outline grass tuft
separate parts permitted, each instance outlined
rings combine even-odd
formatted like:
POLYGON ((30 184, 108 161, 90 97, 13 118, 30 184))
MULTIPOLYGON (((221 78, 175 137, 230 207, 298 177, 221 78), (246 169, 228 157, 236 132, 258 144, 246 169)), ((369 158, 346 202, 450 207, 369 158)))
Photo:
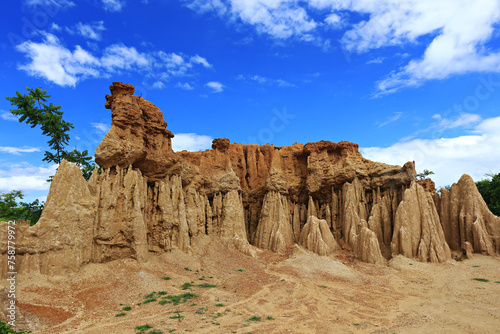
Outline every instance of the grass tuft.
POLYGON ((472 280, 483 282, 490 282, 490 280, 482 278, 473 278, 472 280))

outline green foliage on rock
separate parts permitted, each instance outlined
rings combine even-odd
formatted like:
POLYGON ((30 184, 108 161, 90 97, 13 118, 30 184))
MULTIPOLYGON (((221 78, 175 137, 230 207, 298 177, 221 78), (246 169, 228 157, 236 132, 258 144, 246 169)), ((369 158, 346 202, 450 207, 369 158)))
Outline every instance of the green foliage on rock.
POLYGON ((492 173, 485 175, 489 178, 476 182, 476 185, 491 212, 497 216, 500 216, 500 173, 496 174, 496 175, 492 173))
POLYGON ((417 180, 419 181, 427 179, 429 175, 433 175, 435 173, 432 171, 430 171, 426 169, 424 169, 424 171, 420 173, 417 174, 417 180))

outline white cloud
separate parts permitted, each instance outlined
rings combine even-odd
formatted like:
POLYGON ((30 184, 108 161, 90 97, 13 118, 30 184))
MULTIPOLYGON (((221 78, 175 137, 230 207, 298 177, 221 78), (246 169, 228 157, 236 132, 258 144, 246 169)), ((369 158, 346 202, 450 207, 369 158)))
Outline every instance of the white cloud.
POLYGON ((188 7, 199 12, 207 12, 212 11, 223 17, 227 17, 231 20, 238 19, 245 23, 254 25, 258 32, 268 34, 274 37, 282 39, 288 38, 294 36, 302 36, 315 29, 318 25, 313 19, 308 16, 306 9, 299 6, 298 1, 292 0, 262 0, 258 1, 238 0, 223 1, 219 0, 194 0, 188 1, 188 7))
POLYGON ((28 163, 23 163, 19 164, 9 164, 9 169, 0 169, 0 191, 20 190, 26 192, 38 190, 48 190, 51 184, 45 181, 50 177, 55 174, 57 168, 56 164, 45 167, 34 166, 28 163))
POLYGON ((104 123, 91 123, 92 127, 93 127, 99 131, 105 134, 109 131, 110 127, 108 124, 104 123))
POLYGON ((400 119, 403 114, 402 112, 396 112, 391 116, 387 118, 384 122, 377 123, 379 128, 382 127, 383 127, 400 119))
POLYGON ((175 151, 180 151, 184 150, 191 151, 196 151, 210 149, 213 139, 209 136, 204 135, 200 135, 193 133, 180 133, 175 135, 172 141, 172 149, 175 151))
POLYGON ((60 26, 55 23, 52 23, 51 27, 49 28, 53 31, 60 31, 63 29, 60 26))
POLYGON ((85 38, 94 40, 98 41, 102 39, 101 32, 105 30, 104 23, 103 21, 96 21, 98 22, 89 23, 85 24, 81 22, 77 23, 73 28, 65 28, 70 33, 75 33, 80 35, 85 38))
POLYGON ((53 5, 61 7, 70 7, 75 6, 75 3, 71 1, 67 0, 27 0, 24 2, 28 5, 33 6, 53 6, 53 5))
POLYGON ((285 80, 281 79, 274 79, 258 75, 248 76, 240 75, 239 74, 238 79, 256 82, 262 85, 274 86, 283 87, 296 87, 295 85, 285 80))
POLYGON ((77 45, 74 51, 71 51, 62 46, 56 36, 50 34, 46 34, 43 43, 36 43, 29 41, 24 42, 16 47, 18 51, 25 53, 31 62, 18 67, 33 76, 41 77, 62 86, 74 86, 79 78, 94 77, 99 76, 99 72, 96 68, 100 61, 77 45))
MULTIPOLYGON (((438 187, 456 183, 463 173, 471 175, 475 181, 481 180, 485 174, 491 171, 498 174, 500 162, 500 117, 494 117, 482 121, 472 128, 474 134, 449 138, 427 139, 415 139, 404 142, 399 142, 388 147, 369 147, 360 149, 364 157, 371 160, 391 164, 401 165, 408 161, 415 161, 417 172, 427 169, 436 172, 432 177, 438 187)), ((470 125, 474 122, 463 123, 457 122, 454 126, 461 126, 466 123, 470 125)))
POLYGON ((433 119, 438 120, 438 123, 433 126, 437 127, 443 130, 456 128, 463 127, 469 127, 473 125, 478 124, 483 119, 479 115, 475 114, 463 113, 458 116, 458 118, 454 119, 443 118, 440 114, 433 115, 433 119))
POLYGON ((198 55, 196 55, 190 58, 190 59, 192 63, 196 64, 200 64, 207 68, 211 68, 212 66, 206 59, 198 55))
MULTIPOLYGON (((94 55, 77 44, 72 51, 64 46, 55 35, 48 33, 42 33, 43 41, 39 43, 29 40, 17 46, 17 50, 25 54, 28 62, 17 67, 31 75, 43 78, 61 86, 75 86, 78 81, 93 77, 109 77, 110 75, 126 71, 144 73, 147 78, 152 78, 154 83, 162 82, 172 77, 193 75, 196 66, 205 68, 211 66, 206 59, 198 55, 190 57, 173 53, 167 53, 162 51, 145 53, 138 51, 135 47, 131 47, 121 44, 114 44, 104 48, 100 57, 94 55)), ((97 26, 101 25, 101 21, 97 26)))
POLYGON ((4 111, 5 110, 0 110, 0 118, 4 119, 2 120, 13 121, 18 121, 18 117, 17 117, 10 112, 4 111))
POLYGON ((498 37, 498 24, 500 20, 500 1, 496 0, 379 0, 309 0, 305 1, 291 0, 262 0, 258 1, 242 0, 185 0, 188 7, 199 12, 213 12, 231 22, 240 22, 253 26, 258 33, 264 33, 278 40, 292 39, 314 43, 324 48, 332 37, 331 27, 346 29, 340 41, 345 51, 361 53, 389 46, 403 47, 422 44, 425 50, 422 55, 417 55, 401 67, 396 68, 375 84, 379 93, 390 93, 408 86, 418 86, 429 80, 447 78, 451 76, 472 72, 500 72, 500 53, 488 44, 494 35, 498 37), (350 16, 361 17, 361 21, 348 21, 350 16))
POLYGON ((187 90, 192 90, 195 88, 193 87, 188 83, 179 83, 181 82, 177 83, 176 87, 181 88, 187 90))
POLYGON ((108 11, 113 12, 117 12, 122 10, 122 9, 125 5, 125 1, 123 0, 102 0, 103 8, 108 11))
POLYGON ((385 57, 378 57, 374 59, 372 59, 366 62, 366 64, 381 64, 385 59, 385 57))
POLYGON ((347 50, 357 52, 366 52, 372 49, 393 45, 401 46, 419 43, 422 36, 432 37, 422 57, 410 60, 406 66, 393 72, 376 84, 380 92, 394 92, 405 86, 417 86, 430 79, 443 79, 455 74, 463 74, 469 72, 500 72, 500 54, 485 47, 486 42, 491 39, 495 26, 500 20, 500 3, 496 0, 480 0, 476 1, 460 0, 423 0, 417 1, 409 0, 396 2, 389 0, 373 2, 365 0, 356 2, 344 1, 337 7, 368 14, 370 18, 357 24, 343 36, 342 42, 347 50))
POLYGON ((153 86, 153 88, 157 89, 161 89, 165 87, 165 84, 164 83, 160 81, 155 81, 157 82, 154 82, 152 86, 153 86))
POLYGON ((0 152, 3 152, 12 154, 17 155, 21 155, 21 153, 27 153, 38 152, 41 150, 38 148, 25 146, 21 147, 6 147, 0 146, 0 152))
POLYGON ((119 70, 124 69, 129 70, 133 68, 144 68, 149 66, 150 62, 146 54, 141 53, 137 51, 135 47, 128 47, 124 45, 117 45, 115 44, 105 49, 103 57, 101 59, 101 63, 103 67, 111 71, 119 70))
POLYGON ((336 13, 332 13, 327 16, 324 21, 332 28, 337 29, 343 28, 347 23, 340 15, 336 13))
POLYGON ((224 87, 224 85, 219 82, 211 81, 206 84, 206 86, 212 89, 212 92, 217 93, 219 93, 223 91, 224 87))

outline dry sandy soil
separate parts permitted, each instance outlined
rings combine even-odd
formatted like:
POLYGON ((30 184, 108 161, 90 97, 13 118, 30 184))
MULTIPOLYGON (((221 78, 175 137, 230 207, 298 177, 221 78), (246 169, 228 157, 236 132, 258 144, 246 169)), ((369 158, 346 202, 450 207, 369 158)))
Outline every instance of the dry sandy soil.
POLYGON ((421 263, 402 257, 392 259, 387 267, 371 265, 357 261, 344 254, 324 258, 292 246, 284 256, 264 251, 256 259, 226 248, 216 239, 205 237, 200 239, 191 256, 178 251, 151 257, 148 263, 140 264, 133 260, 120 260, 104 264, 90 264, 77 273, 71 273, 64 277, 18 276, 18 295, 19 325, 39 334, 70 333, 100 334, 105 333, 139 333, 135 326, 148 325, 152 328, 140 333, 311 333, 498 333, 500 329, 500 258, 477 255, 472 259, 438 264, 421 263), (197 296, 177 304, 160 302, 170 296, 191 293, 197 296), (191 282, 195 285, 208 283, 217 287, 189 287, 183 291, 182 284, 191 282), (144 304, 147 295, 153 293, 157 300, 144 304), (473 278, 485 278, 490 282, 477 281, 473 278), (126 306, 132 307, 129 311, 121 311, 126 306))

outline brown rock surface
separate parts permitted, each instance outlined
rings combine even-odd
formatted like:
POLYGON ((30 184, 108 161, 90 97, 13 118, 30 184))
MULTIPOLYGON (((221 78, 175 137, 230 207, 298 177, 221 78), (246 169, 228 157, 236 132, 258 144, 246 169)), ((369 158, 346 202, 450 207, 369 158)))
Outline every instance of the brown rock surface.
MULTIPOLYGON (((83 177, 78 167, 63 160, 51 184, 50 192, 47 198, 45 208, 38 223, 30 227, 16 227, 15 241, 16 257, 16 271, 20 273, 38 273, 50 275, 60 275, 69 270, 74 271, 78 270, 82 265, 93 262, 93 229, 95 205, 89 186, 83 177)), ((3 259, 7 250, 7 236, 8 230, 6 222, 0 222, 0 252, 3 259)), ((2 261, 0 272, 0 278, 7 278, 7 272, 6 261, 2 261)))
POLYGON ((393 239, 391 245, 393 256, 400 254, 410 258, 417 258, 421 261, 439 262, 443 262, 451 259, 451 254, 449 246, 446 242, 444 234, 434 202, 430 193, 425 191, 419 184, 413 182, 410 188, 405 190, 402 202, 400 203, 396 212, 393 239))
POLYGON ((465 174, 460 179, 457 183, 452 185, 450 192, 445 189, 441 189, 441 198, 436 198, 435 202, 438 209, 446 240, 452 250, 460 250, 462 246, 465 242, 469 242, 472 246, 475 252, 480 252, 484 254, 491 255, 500 253, 500 217, 497 217, 491 213, 476 187, 474 182, 470 176, 465 174))
MULTIPOLYGON (((465 176, 447 192, 432 195, 415 182, 416 176, 413 163, 409 162, 402 166, 389 165, 364 159, 358 151, 358 145, 347 142, 336 143, 325 141, 281 147, 232 143, 226 138, 215 139, 211 150, 195 152, 173 152, 171 146, 172 134, 168 131, 161 111, 151 103, 133 95, 133 86, 114 82, 105 107, 112 110, 112 127, 96 151, 96 160, 103 168, 102 175, 95 172, 87 183, 76 166, 63 162, 53 182, 42 218, 34 227, 21 227, 18 231, 20 273, 56 274, 77 269, 89 262, 97 263, 130 258, 143 262, 150 260, 148 255, 180 250, 189 254, 204 235, 220 237, 226 245, 252 256, 260 254, 258 248, 285 254, 296 242, 321 255, 334 253, 338 241, 352 251, 354 256, 366 262, 381 264, 399 254, 425 261, 440 262, 450 259, 450 249, 459 251, 465 242, 469 242, 474 251, 492 255, 500 253, 500 218, 490 213, 470 177, 465 176)), ((0 254, 6 254, 6 237, 0 240, 0 254)), ((0 275, 6 276, 3 266, 0 275)))
POLYGON ((435 193, 436 191, 435 184, 433 180, 429 178, 426 179, 417 181, 418 184, 426 191, 431 193, 435 193))
POLYGON ((308 220, 301 233, 300 240, 300 245, 309 250, 319 255, 325 256, 333 253, 338 247, 336 240, 335 240, 326 220, 321 220, 314 216, 309 216, 308 220))
POLYGON ((164 176, 170 164, 172 150, 171 143, 172 133, 166 129, 167 124, 163 118, 163 113, 152 103, 134 95, 135 88, 131 85, 114 82, 110 87, 111 95, 106 95, 105 108, 112 110, 112 123, 111 128, 97 148, 95 154, 95 162, 105 169, 117 166, 125 168, 131 165, 140 169, 143 174, 151 178, 160 178, 164 176))

